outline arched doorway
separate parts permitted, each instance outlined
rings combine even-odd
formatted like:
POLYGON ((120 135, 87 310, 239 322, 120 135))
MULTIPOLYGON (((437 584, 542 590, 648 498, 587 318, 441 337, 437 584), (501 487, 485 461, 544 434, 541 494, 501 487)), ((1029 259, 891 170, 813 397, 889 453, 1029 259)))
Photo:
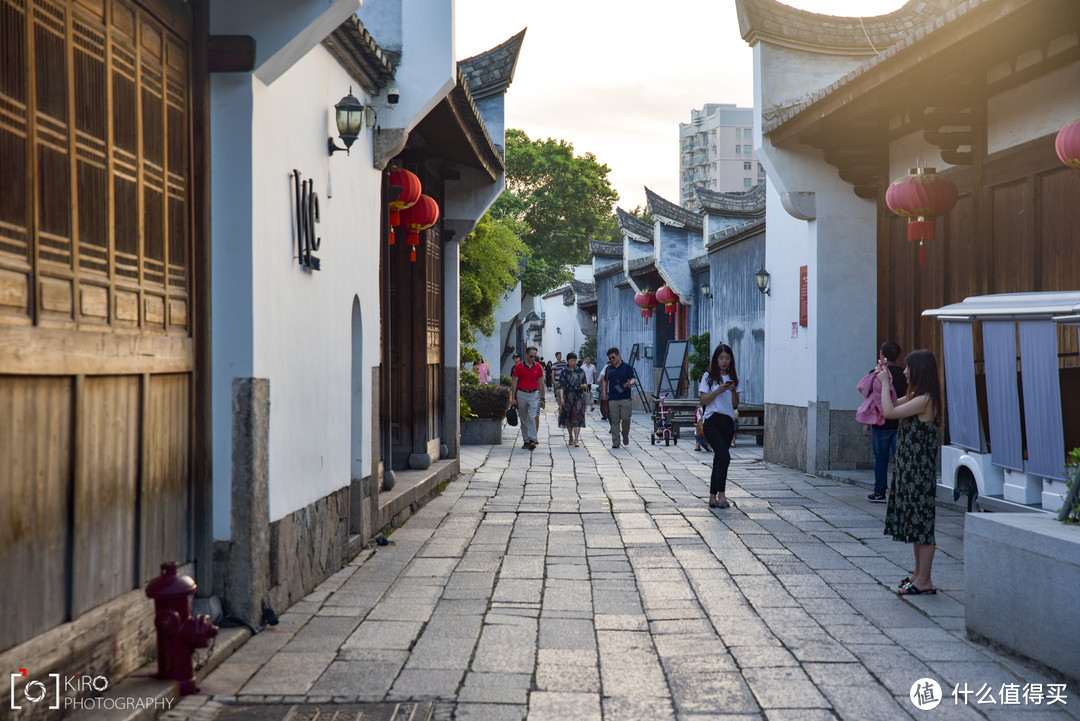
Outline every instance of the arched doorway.
POLYGON ((351 361, 350 382, 351 386, 350 441, 350 496, 350 532, 364 536, 364 506, 367 502, 370 491, 363 482, 363 383, 364 369, 363 354, 362 313, 359 298, 354 295, 351 313, 351 361))

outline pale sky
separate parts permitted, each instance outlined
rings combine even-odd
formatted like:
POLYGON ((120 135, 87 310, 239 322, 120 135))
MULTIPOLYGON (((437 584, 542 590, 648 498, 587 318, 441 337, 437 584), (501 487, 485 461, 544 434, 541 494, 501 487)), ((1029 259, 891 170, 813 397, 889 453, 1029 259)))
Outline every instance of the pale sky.
MULTIPOLYGON (((711 103, 733 103, 741 107, 753 106, 752 50, 741 38, 733 0, 456 0, 456 54, 460 60, 491 48, 528 26, 513 82, 506 95, 506 127, 522 128, 531 138, 553 137, 570 141, 579 155, 590 152, 612 169, 609 178, 619 194, 619 205, 627 209, 645 204, 644 185, 678 203, 678 123, 690 121, 690 110, 711 103)), ((902 0, 786 0, 789 5, 816 12, 846 16, 870 16, 891 12, 904 4, 902 0)))

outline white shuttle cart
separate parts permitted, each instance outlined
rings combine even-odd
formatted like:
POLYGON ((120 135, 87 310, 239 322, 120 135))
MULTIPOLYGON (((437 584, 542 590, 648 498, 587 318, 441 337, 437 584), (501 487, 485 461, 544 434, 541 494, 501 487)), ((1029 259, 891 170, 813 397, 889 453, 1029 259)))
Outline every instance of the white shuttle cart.
POLYGON ((942 322, 949 436, 950 443, 942 446, 942 486, 958 490, 977 485, 980 506, 993 510, 1058 511, 1066 495, 1065 452, 1080 445, 1080 360, 1077 356, 1077 328, 1080 324, 1080 291, 976 295, 958 303, 922 312, 924 316, 935 316, 942 322), (974 340, 976 328, 981 332, 981 349, 976 350, 974 340))

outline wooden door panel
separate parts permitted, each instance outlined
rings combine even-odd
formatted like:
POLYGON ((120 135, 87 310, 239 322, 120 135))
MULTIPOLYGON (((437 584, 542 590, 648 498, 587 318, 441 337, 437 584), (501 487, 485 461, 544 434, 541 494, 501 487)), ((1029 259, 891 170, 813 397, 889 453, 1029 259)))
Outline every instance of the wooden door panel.
POLYGON ((0 408, 4 409, 5 420, 0 426, 0 488, 3 494, 0 512, 0 593, 0 651, 26 640, 63 622, 67 613, 66 605, 68 528, 73 392, 71 378, 0 376, 0 408))
POLYGON ((135 569, 136 491, 139 469, 140 378, 136 376, 95 376, 84 379, 78 402, 76 428, 77 451, 74 484, 74 538, 72 583, 73 615, 77 616, 118 595, 136 587, 135 569))
POLYGON ((190 411, 190 376, 186 374, 149 375, 142 447, 145 471, 140 494, 140 586, 160 573, 160 564, 166 561, 182 562, 190 557, 188 544, 190 519, 189 479, 190 411))

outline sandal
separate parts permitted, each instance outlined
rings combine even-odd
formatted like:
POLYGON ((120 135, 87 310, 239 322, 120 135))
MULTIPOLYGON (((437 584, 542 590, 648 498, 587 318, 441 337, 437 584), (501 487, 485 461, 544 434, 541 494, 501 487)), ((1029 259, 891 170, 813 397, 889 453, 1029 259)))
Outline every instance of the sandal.
POLYGON ((909 584, 898 591, 898 595, 936 595, 937 591, 936 588, 932 587, 927 589, 920 589, 913 584, 909 584))
POLYGON ((911 581, 910 577, 906 577, 900 581, 897 585, 897 588, 902 588, 910 584, 912 582, 911 581))

